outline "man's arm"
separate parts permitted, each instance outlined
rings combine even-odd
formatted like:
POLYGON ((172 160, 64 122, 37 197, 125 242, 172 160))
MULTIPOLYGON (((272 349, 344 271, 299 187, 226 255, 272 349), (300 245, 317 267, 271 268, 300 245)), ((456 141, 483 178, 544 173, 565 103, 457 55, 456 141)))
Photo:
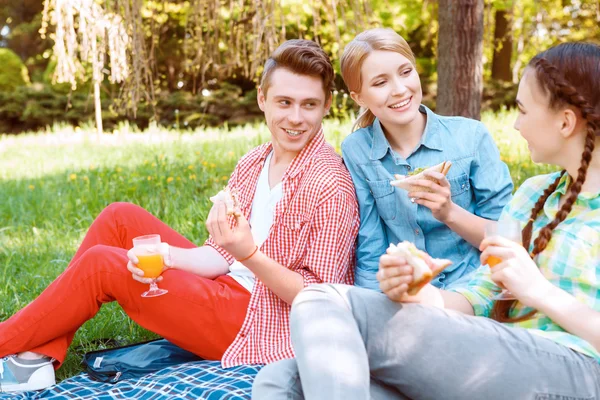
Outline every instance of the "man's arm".
POLYGON ((170 246, 169 250, 171 262, 171 268, 182 270, 209 279, 214 279, 229 272, 229 263, 217 250, 210 246, 205 245, 197 248, 187 249, 170 246))
POLYGON ((320 205, 312 222, 309 244, 300 269, 296 272, 270 258, 256 248, 248 223, 243 215, 238 216, 236 225, 232 228, 228 224, 225 205, 221 203, 214 206, 207 221, 207 227, 215 243, 241 262, 276 295, 289 304, 304 287, 313 283, 332 282, 343 282, 352 263, 358 220, 358 215, 354 194, 347 190, 329 198, 320 205))

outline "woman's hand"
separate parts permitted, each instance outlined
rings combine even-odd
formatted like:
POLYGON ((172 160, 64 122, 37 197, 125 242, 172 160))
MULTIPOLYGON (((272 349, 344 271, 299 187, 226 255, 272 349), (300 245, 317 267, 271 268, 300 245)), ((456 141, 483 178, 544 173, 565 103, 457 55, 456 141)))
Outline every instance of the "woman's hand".
POLYGON ((224 249, 236 259, 243 259, 249 256, 254 251, 256 247, 249 223, 238 209, 234 216, 236 223, 233 228, 230 227, 227 212, 227 207, 223 201, 218 201, 211 209, 206 222, 206 226, 215 243, 224 249))
POLYGON ((482 242, 480 248, 482 252, 480 259, 482 265, 487 264, 488 257, 493 256, 500 258, 503 261, 490 269, 492 273, 491 278, 496 284, 507 289, 522 303, 527 306, 533 307, 554 287, 542 274, 539 268, 531 258, 523 246, 506 238, 495 236, 486 238, 482 242))
POLYGON ((431 193, 427 192, 412 192, 408 193, 409 198, 415 203, 426 207, 430 209, 434 217, 441 222, 446 223, 454 204, 451 198, 451 187, 445 175, 441 173, 433 171, 425 171, 424 174, 440 182, 439 183, 426 179, 417 180, 412 183, 416 186, 420 186, 425 187, 431 190, 431 193))
POLYGON ((376 276, 380 283, 381 290, 392 300, 398 302, 402 301, 407 295, 406 294, 409 285, 413 280, 413 268, 406 261, 404 257, 398 256, 394 256, 387 254, 380 256, 379 269, 376 276))

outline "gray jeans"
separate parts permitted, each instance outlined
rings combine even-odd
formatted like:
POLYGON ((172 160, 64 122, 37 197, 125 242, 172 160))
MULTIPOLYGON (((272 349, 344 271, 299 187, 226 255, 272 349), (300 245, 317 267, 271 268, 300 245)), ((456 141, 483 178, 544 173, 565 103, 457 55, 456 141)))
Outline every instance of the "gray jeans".
POLYGON ((253 400, 285 399, 324 399, 328 400, 379 399, 564 399, 600 399, 600 364, 593 359, 520 328, 512 328, 485 318, 468 316, 452 311, 414 304, 401 304, 390 301, 385 295, 369 290, 350 286, 325 284, 309 286, 297 296, 292 309, 291 320, 292 339, 297 359, 285 360, 266 366, 258 375, 253 386, 253 400))

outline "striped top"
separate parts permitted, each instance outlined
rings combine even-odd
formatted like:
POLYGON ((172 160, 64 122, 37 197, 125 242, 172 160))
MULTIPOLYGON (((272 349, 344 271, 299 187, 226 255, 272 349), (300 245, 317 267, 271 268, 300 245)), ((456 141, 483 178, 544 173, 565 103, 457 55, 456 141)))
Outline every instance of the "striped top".
MULTIPOLYGON (((582 192, 578 197, 568 217, 555 228, 548 246, 534 260, 544 276, 554 285, 573 295, 577 300, 600 312, 600 193, 582 192)), ((600 353, 588 342, 567 332, 545 315, 538 312, 529 320, 508 325, 528 329, 532 333, 549 339, 574 350, 594 358, 600 363, 600 353)), ((472 274, 471 280, 453 286, 448 289, 463 294, 473 306, 475 315, 489 317, 493 306, 492 296, 500 291, 499 287, 492 282, 490 269, 486 266, 482 266, 472 274)), ((534 204, 542 193, 561 173, 555 173, 533 177, 525 182, 515 194, 513 200, 504 208, 500 219, 517 219, 523 228, 527 222, 534 204)), ((554 218, 559 209, 559 199, 566 191, 571 178, 566 173, 562 178, 555 192, 550 195, 534 223, 530 252, 533 248, 533 242, 540 230, 554 218)), ((523 315, 532 310, 517 302, 510 315, 512 317, 523 315)))

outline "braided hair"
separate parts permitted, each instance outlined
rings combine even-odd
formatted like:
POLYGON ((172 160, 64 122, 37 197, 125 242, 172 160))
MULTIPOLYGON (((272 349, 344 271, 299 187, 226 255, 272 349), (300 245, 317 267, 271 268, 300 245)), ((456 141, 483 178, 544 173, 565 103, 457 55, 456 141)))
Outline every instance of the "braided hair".
MULTIPOLYGON (((600 134, 600 88, 598 84, 600 77, 600 46, 588 43, 564 43, 539 54, 531 60, 527 68, 531 68, 535 74, 536 79, 543 92, 548 95, 550 108, 555 109, 569 105, 577 107, 586 123, 586 138, 576 179, 572 179, 565 194, 566 199, 552 221, 542 228, 533 243, 533 248, 530 254, 532 258, 539 254, 546 248, 552 237, 553 230, 569 215, 586 179, 587 172, 595 146, 595 140, 600 134)), ((560 181, 566 171, 564 169, 560 175, 539 197, 530 213, 530 218, 522 232, 522 244, 528 250, 531 245, 533 225, 549 196, 556 191, 560 181)), ((529 319, 535 315, 536 310, 515 318, 509 316, 510 312, 517 300, 494 302, 491 317, 500 322, 518 322, 529 319)))

